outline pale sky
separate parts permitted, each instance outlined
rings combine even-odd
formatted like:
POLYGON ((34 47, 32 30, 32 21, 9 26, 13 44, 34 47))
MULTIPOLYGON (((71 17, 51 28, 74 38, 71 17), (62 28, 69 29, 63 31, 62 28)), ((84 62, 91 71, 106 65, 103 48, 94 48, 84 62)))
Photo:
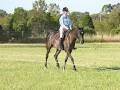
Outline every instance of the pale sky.
MULTIPOLYGON (((59 5, 61 9, 65 6, 68 7, 71 12, 74 11, 86 12, 87 11, 91 13, 91 14, 100 12, 101 9, 104 4, 110 4, 108 3, 113 4, 115 4, 120 3, 120 0, 46 0, 47 5, 48 4, 51 3, 55 2, 53 3, 59 4, 59 5)), ((23 8, 28 10, 32 8, 32 3, 36 0, 0 0, 0 9, 6 10, 8 13, 12 13, 14 12, 14 8, 19 7, 23 7, 23 8)))

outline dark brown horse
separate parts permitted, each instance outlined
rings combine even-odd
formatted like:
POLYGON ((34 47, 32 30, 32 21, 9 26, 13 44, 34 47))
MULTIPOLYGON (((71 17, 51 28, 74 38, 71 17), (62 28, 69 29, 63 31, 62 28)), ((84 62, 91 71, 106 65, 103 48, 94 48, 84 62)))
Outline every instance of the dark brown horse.
MULTIPOLYGON (((73 69, 76 70, 76 66, 75 66, 73 57, 72 57, 71 53, 75 45, 76 39, 78 38, 81 42, 83 45, 84 41, 84 33, 83 28, 77 28, 79 29, 72 30, 66 33, 64 40, 64 50, 66 53, 65 62, 63 68, 64 69, 65 69, 67 60, 68 60, 68 56, 70 58, 73 64, 73 69)), ((59 64, 58 59, 57 59, 59 54, 60 54, 61 51, 59 43, 60 40, 58 39, 60 39, 59 34, 59 32, 52 32, 48 34, 46 40, 47 41, 46 44, 47 53, 46 54, 46 59, 45 66, 47 69, 47 62, 49 53, 52 47, 55 48, 56 48, 56 52, 54 56, 56 63, 58 68, 60 68, 59 64)))

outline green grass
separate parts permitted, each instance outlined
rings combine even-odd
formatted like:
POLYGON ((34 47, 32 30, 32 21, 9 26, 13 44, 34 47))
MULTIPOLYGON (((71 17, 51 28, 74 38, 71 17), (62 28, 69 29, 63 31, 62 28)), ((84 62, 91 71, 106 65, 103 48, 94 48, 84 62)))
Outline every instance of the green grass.
MULTIPOLYGON (((78 50, 74 50, 72 54, 75 60, 75 63, 77 67, 78 72, 74 72, 72 69, 72 64, 69 58, 67 65, 67 66, 65 71, 62 71, 62 68, 61 69, 57 69, 55 61, 53 57, 55 50, 56 49, 52 49, 50 55, 48 62, 48 69, 45 69, 44 66, 45 55, 46 51, 44 45, 38 44, 28 45, 24 44, 18 45, 20 44, 11 44, 13 45, 6 44, 0 45, 0 90, 120 90, 120 43, 102 43, 104 44, 96 43, 87 43, 83 45, 76 45, 77 49, 78 50)), ((62 67, 62 66, 64 62, 65 54, 66 53, 62 52, 59 57, 59 61, 61 66, 62 67)))

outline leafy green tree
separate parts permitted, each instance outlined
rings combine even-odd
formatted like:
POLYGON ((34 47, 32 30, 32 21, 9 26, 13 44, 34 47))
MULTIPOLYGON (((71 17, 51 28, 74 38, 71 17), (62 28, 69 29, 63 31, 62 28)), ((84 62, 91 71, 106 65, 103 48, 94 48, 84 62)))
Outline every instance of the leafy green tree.
POLYGON ((59 27, 58 23, 59 19, 58 21, 59 17, 59 6, 54 3, 50 4, 50 6, 48 8, 48 12, 46 12, 46 8, 45 10, 46 4, 44 0, 37 0, 39 1, 35 1, 33 4, 33 8, 30 12, 29 10, 28 16, 28 20, 27 24, 31 31, 32 37, 39 37, 44 36, 47 31, 50 30, 58 30, 58 25, 59 27), (51 10, 52 8, 52 12, 51 10))
POLYGON ((31 29, 32 37, 38 37, 43 34, 45 33, 47 20, 46 15, 46 13, 44 12, 39 12, 35 10, 32 10, 29 15, 28 21, 27 24, 30 29, 31 29))
POLYGON ((59 21, 60 13, 60 9, 59 5, 55 4, 56 3, 51 3, 51 5, 50 3, 48 7, 47 20, 47 31, 50 31, 48 30, 53 31, 57 31, 59 28, 59 21))
POLYGON ((111 12, 113 8, 111 4, 107 4, 109 5, 104 5, 102 8, 102 13, 107 14, 111 13, 111 12))
POLYGON ((29 10, 28 16, 28 20, 27 25, 30 29, 31 31, 32 37, 39 37, 45 33, 46 32, 47 24, 47 15, 45 11, 47 10, 47 3, 46 5, 45 0, 37 0, 39 1, 35 1, 33 4, 33 8, 30 12, 29 10))
POLYGON ((82 19, 82 26, 85 27, 93 28, 94 30, 94 27, 92 19, 89 14, 90 13, 86 13, 82 19))
POLYGON ((81 20, 81 26, 85 28, 84 29, 86 33, 92 35, 90 34, 95 34, 93 22, 91 17, 88 12, 86 12, 81 20))
POLYGON ((112 35, 119 34, 120 34, 120 23, 119 25, 116 29, 112 29, 111 31, 112 35))
MULTIPOLYGON (((59 28, 59 18, 60 18, 60 15, 51 15, 51 18, 50 19, 51 19, 51 22, 48 23, 52 23, 50 25, 52 27, 50 29, 52 29, 52 31, 58 31, 59 28)), ((49 28, 49 27, 48 28, 49 28)))
POLYGON ((120 22, 120 13, 118 12, 116 11, 118 10, 113 10, 109 16, 109 24, 111 25, 108 25, 112 28, 110 29, 114 28, 117 28, 119 26, 120 22))
POLYGON ((46 5, 45 0, 37 0, 39 1, 34 1, 33 5, 33 9, 37 11, 41 11, 45 12, 47 9, 47 3, 46 5))
POLYGON ((28 31, 27 26, 27 11, 20 7, 16 8, 13 15, 12 14, 11 25, 11 29, 12 29, 14 33, 14 37, 16 37, 18 39, 22 39, 26 36, 24 35, 26 31, 27 29, 28 31))
POLYGON ((112 5, 113 9, 117 9, 120 8, 120 3, 119 3, 112 5))
POLYGON ((108 4, 109 5, 104 5, 102 9, 102 14, 100 13, 99 12, 96 16, 92 15, 93 21, 94 21, 95 29, 98 33, 107 34, 111 34, 115 31, 113 30, 117 30, 115 29, 119 26, 120 22, 120 4, 119 3, 114 5, 108 4))
POLYGON ((6 11, 0 9, 0 17, 7 16, 8 15, 6 11))
POLYGON ((53 15, 59 15, 60 13, 60 9, 59 5, 55 4, 57 3, 52 3, 50 4, 49 4, 48 8, 48 12, 53 15))
POLYGON ((1 18, 0 19, 0 24, 2 28, 0 33, 1 39, 2 40, 6 40, 4 41, 8 40, 8 39, 10 35, 10 24, 11 16, 5 16, 1 18))
POLYGON ((80 19, 77 13, 76 12, 72 12, 70 15, 73 25, 73 27, 78 27, 79 25, 79 21, 80 19))
POLYGON ((3 30, 1 24, 0 26, 0 43, 2 41, 3 37, 3 30))

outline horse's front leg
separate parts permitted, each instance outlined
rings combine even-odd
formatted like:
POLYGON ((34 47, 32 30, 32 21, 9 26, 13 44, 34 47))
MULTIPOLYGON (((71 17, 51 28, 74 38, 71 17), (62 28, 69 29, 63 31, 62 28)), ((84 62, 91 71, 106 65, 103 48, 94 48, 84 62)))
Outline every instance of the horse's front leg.
POLYGON ((60 67, 58 60, 58 56, 60 53, 62 51, 57 49, 55 54, 54 56, 56 63, 56 65, 59 69, 60 67))
POLYGON ((67 61, 68 59, 68 54, 66 54, 65 60, 63 68, 63 70, 65 70, 67 61))
POLYGON ((73 64, 73 70, 77 71, 75 70, 77 70, 75 64, 74 63, 74 59, 71 54, 72 50, 69 52, 68 53, 68 54, 73 64))

